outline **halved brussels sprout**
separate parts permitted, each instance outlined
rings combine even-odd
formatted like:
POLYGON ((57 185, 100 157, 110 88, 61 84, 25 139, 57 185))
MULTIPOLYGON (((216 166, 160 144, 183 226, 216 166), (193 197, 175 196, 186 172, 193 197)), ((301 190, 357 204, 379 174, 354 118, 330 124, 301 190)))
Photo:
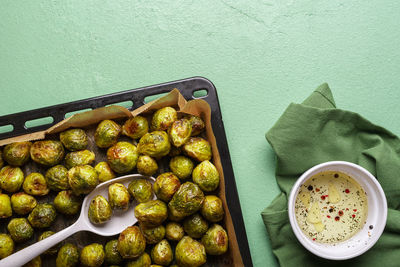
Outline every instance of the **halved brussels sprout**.
POLYGON ((157 157, 162 157, 168 154, 171 148, 171 143, 170 145, 168 134, 164 131, 155 131, 146 134, 140 138, 138 146, 138 150, 140 154, 144 154, 149 156, 159 158, 157 157))
MULTIPOLYGON (((53 255, 57 254, 58 249, 58 245, 56 245, 52 247, 43 253, 45 255, 53 255)), ((40 241, 56 233, 52 231, 46 231, 44 232, 39 236, 38 241, 40 241)))
POLYGON ((28 194, 36 196, 43 196, 48 194, 50 190, 47 185, 47 184, 46 180, 42 174, 38 173, 32 173, 27 176, 26 177, 23 183, 23 190, 28 194))
POLYGON ((120 173, 126 173, 132 170, 136 165, 138 157, 138 152, 136 146, 128 142, 118 142, 107 150, 107 159, 110 166, 115 172, 120 173))
MULTIPOLYGON (((37 203, 36 199, 32 196, 22 192, 18 192, 20 193, 16 193, 11 196, 11 202, 12 208, 15 213, 20 215, 24 215, 29 213, 36 207, 37 203)), ((0 194, 0 207, 2 204, 2 195, 4 194, 0 194)))
POLYGON ((206 261, 206 252, 204 246, 199 242, 195 240, 188 236, 184 236, 179 242, 176 247, 175 253, 175 257, 177 264, 181 267, 197 267, 203 265, 206 261))
POLYGON ((105 257, 104 248, 103 250, 103 245, 97 243, 93 243, 93 244, 88 245, 83 248, 80 255, 80 261, 84 266, 93 267, 99 267, 103 264, 105 257))
POLYGON ((76 151, 83 150, 87 147, 88 143, 88 139, 86 133, 83 129, 70 129, 60 133, 60 140, 62 143, 68 150, 72 151, 76 151))
POLYGON ((14 250, 14 242, 10 236, 6 234, 0 234, 0 259, 2 259, 12 254, 14 250))
POLYGON ((82 165, 71 168, 68 172, 68 174, 69 184, 73 192, 77 195, 90 193, 98 184, 99 182, 97 173, 92 166, 88 165, 82 165))
POLYGON ((196 239, 200 238, 207 232, 208 228, 208 223, 202 216, 197 213, 190 216, 184 220, 183 226, 186 233, 191 237, 196 239))
POLYGON ((170 240, 171 241, 178 241, 182 239, 184 235, 184 229, 181 224, 174 222, 169 222, 166 226, 166 239, 170 240))
POLYGON ((146 245, 146 241, 138 226, 131 226, 129 227, 128 227, 120 233, 118 240, 117 248, 121 256, 125 259, 133 259, 138 257, 144 252, 146 245))
POLYGON ((82 202, 81 198, 75 195, 71 190, 66 190, 68 191, 60 191, 54 199, 54 205, 57 211, 63 214, 68 215, 72 215, 77 214, 80 210, 82 202))
POLYGON ((171 107, 165 107, 156 111, 153 115, 151 123, 151 129, 154 131, 162 131, 166 130, 171 126, 173 122, 177 120, 177 113, 175 109, 171 107))
POLYGON ((195 213, 200 209, 204 199, 204 194, 199 187, 195 184, 191 182, 186 182, 180 186, 179 190, 175 193, 171 201, 169 202, 168 207, 171 215, 175 220, 179 220, 187 216, 191 215, 195 213))
POLYGON ((108 197, 110 205, 112 209, 116 209, 124 211, 128 210, 129 206, 130 199, 130 195, 127 189, 123 184, 119 183, 112 183, 108 188, 108 197))
POLYGON ((52 225, 56 218, 57 214, 55 209, 53 205, 51 204, 46 203, 42 204, 38 204, 32 211, 29 215, 28 218, 29 222, 33 227, 38 228, 44 228, 49 227, 52 225))
POLYGON ((12 216, 12 204, 10 200, 10 197, 6 194, 4 194, 0 193, 0 218, 7 218, 12 216))
POLYGON ((11 238, 16 242, 23 242, 28 240, 33 236, 34 232, 33 228, 31 226, 26 218, 15 218, 11 219, 7 226, 7 229, 10 234, 11 238))
POLYGON ((136 179, 129 183, 128 190, 132 196, 135 200, 141 203, 146 202, 152 199, 153 195, 152 185, 148 180, 144 179, 136 179))
POLYGON ((220 180, 220 177, 218 171, 214 165, 210 162, 210 161, 206 160, 196 166, 193 171, 192 176, 194 182, 199 185, 200 188, 204 191, 209 192, 213 191, 218 188, 220 180))
POLYGON ((224 212, 222 200, 218 197, 214 195, 207 195, 204 200, 203 204, 201 208, 201 213, 208 221, 213 222, 217 222, 222 220, 224 215, 224 212))
POLYGON ((156 160, 149 156, 145 155, 140 155, 142 156, 139 156, 137 164, 137 169, 140 174, 148 176, 151 176, 156 173, 158 169, 158 165, 156 161, 156 160))
POLYGON ((37 163, 47 166, 52 166, 56 165, 63 159, 64 155, 64 149, 62 144, 60 141, 48 140, 44 140, 42 141, 38 141, 34 142, 32 146, 31 145, 30 153, 32 160, 36 162, 37 163))
POLYGON ((213 224, 201 239, 201 242, 204 246, 207 254, 212 255, 221 255, 225 253, 228 249, 228 236, 226 232, 221 226, 217 224, 213 224))
POLYGON ((191 135, 194 136, 198 135, 203 131, 205 127, 205 123, 204 122, 200 117, 194 115, 190 115, 186 118, 190 121, 192 128, 192 130, 191 135))
POLYGON ((173 258, 173 254, 172 249, 169 243, 166 239, 163 239, 163 240, 159 242, 152 248, 151 253, 151 257, 153 262, 160 265, 167 266, 172 262, 173 258))
POLYGON ((165 202, 169 202, 172 198, 175 193, 179 188, 180 186, 180 182, 178 178, 171 172, 167 172, 159 175, 153 185, 153 189, 158 199, 162 200, 165 202))
POLYGON ((108 241, 105 246, 105 262, 108 264, 119 264, 122 262, 122 258, 117 249, 118 241, 117 239, 113 239, 113 240, 108 241))
POLYGON ((95 160, 95 155, 92 151, 86 150, 82 150, 80 151, 76 151, 68 153, 65 158, 65 164, 68 169, 69 169, 76 166, 83 165, 88 165, 92 164, 95 160))
POLYGON ((98 195, 92 199, 89 206, 88 215, 89 220, 94 224, 101 224, 106 222, 111 219, 112 214, 112 210, 108 202, 103 196, 99 195, 98 195))
POLYGON ((192 127, 190 121, 184 118, 173 122, 172 126, 168 129, 168 133, 170 137, 171 141, 174 146, 179 147, 181 146, 188 141, 191 135, 192 129, 192 127))
POLYGON ((183 149, 184 153, 190 157, 198 161, 210 160, 212 156, 212 152, 210 143, 206 140, 200 137, 192 137, 184 144, 183 149))
POLYGON ((137 116, 127 120, 124 124, 122 128, 122 134, 123 134, 134 139, 138 139, 148 132, 148 123, 147 119, 141 116, 137 116))
POLYGON ((13 193, 19 190, 24 181, 24 175, 21 169, 18 167, 4 166, 0 171, 0 178, 1 188, 6 191, 10 193, 13 193))
POLYGON ((172 172, 180 179, 185 179, 189 177, 192 173, 194 166, 192 160, 184 156, 174 156, 170 161, 169 166, 172 172))
POLYGON ((150 200, 150 201, 143 203, 141 203, 135 207, 134 214, 138 221, 142 224, 149 227, 154 227, 160 225, 166 218, 167 220, 168 214, 167 205, 163 202, 160 200, 150 200))
POLYGON ((111 120, 102 120, 98 125, 95 132, 94 137, 96 145, 101 148, 106 148, 110 147, 115 144, 116 144, 121 131, 121 129, 120 125, 115 122, 111 120))
POLYGON ((131 261, 128 261, 125 266, 126 267, 150 267, 151 265, 151 259, 149 255, 145 251, 142 255, 135 260, 131 261))
POLYGON ((13 166, 21 166, 23 165, 29 160, 30 156, 30 149, 33 143, 29 142, 14 142, 16 143, 12 143, 5 146, 3 152, 3 159, 9 164, 13 166))
POLYGON ((100 182, 101 183, 112 179, 115 178, 115 174, 107 162, 99 162, 95 167, 95 169, 98 175, 98 178, 100 182))
POLYGON ((140 225, 140 229, 146 240, 146 244, 155 244, 159 242, 164 238, 166 231, 164 226, 162 225, 161 225, 154 227, 149 227, 142 225, 140 225))
POLYGON ((23 267, 41 267, 42 265, 42 261, 40 256, 38 256, 36 257, 27 263, 22 266, 23 267))
POLYGON ((62 246, 58 252, 58 254, 56 260, 56 267, 72 267, 76 266, 79 262, 79 252, 78 247, 70 243, 67 243, 62 246))
POLYGON ((45 176, 47 183, 48 186, 51 190, 56 191, 66 190, 70 188, 68 180, 68 172, 67 168, 61 165, 57 165, 47 170, 45 176))

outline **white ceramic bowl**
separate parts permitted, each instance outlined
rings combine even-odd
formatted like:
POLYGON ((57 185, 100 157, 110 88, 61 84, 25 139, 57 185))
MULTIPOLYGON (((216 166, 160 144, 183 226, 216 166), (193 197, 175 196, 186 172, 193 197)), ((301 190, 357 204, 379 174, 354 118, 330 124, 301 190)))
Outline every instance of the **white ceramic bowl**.
POLYGON ((313 167, 304 173, 295 183, 291 191, 288 202, 288 211, 291 226, 297 238, 304 247, 314 254, 323 258, 334 260, 343 260, 352 258, 361 255, 373 246, 377 241, 385 228, 387 216, 387 203, 385 195, 380 185, 375 177, 369 172, 361 166, 349 162, 341 161, 333 161, 320 164, 313 167), (355 235, 351 238, 345 241, 333 244, 326 244, 313 241, 302 232, 297 222, 295 212, 295 202, 301 185, 308 180, 311 176, 324 171, 339 171, 347 174, 356 180, 361 186, 367 194, 368 204, 368 213, 366 223, 362 229, 355 235), (371 224, 374 229, 368 229, 371 224))

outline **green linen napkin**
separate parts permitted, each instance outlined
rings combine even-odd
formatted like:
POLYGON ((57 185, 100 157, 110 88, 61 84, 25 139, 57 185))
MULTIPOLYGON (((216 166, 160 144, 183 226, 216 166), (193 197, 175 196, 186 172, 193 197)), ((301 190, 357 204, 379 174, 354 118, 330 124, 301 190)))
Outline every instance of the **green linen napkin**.
POLYGON ((261 214, 269 235, 273 252, 281 266, 363 266, 400 266, 400 139, 388 130, 373 124, 356 113, 348 111, 337 109, 331 91, 326 83, 317 88, 302 104, 290 104, 284 113, 272 128, 267 132, 266 137, 277 155, 276 180, 282 192, 273 201, 261 214), (388 214, 387 223, 384 233, 374 247, 364 254, 353 259, 339 262, 326 260, 313 255, 298 242, 290 226, 287 211, 287 198, 293 185, 300 175, 308 169, 317 164, 334 160, 342 160, 359 164, 371 172, 378 180, 384 189, 388 203, 388 214))

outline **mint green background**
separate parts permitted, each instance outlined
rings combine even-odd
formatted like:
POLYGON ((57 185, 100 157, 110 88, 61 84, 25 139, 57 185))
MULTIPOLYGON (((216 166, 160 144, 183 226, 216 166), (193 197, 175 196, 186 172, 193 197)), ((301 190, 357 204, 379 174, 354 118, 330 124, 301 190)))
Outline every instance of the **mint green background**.
POLYGON ((270 251, 268 238, 260 216, 261 210, 268 205, 278 192, 274 176, 274 156, 264 137, 265 132, 270 128, 291 101, 300 102, 320 83, 327 81, 333 91, 338 107, 354 111, 398 134, 400 133, 400 85, 400 30, 399 25, 400 1, 369 1, 295 0, 267 1, 224 0, 216 1, 46 1, 20 1, 2 0, 0 11, 0 115, 41 107, 197 75, 208 77, 217 87, 253 260, 255 266, 269 266, 276 262, 270 251))

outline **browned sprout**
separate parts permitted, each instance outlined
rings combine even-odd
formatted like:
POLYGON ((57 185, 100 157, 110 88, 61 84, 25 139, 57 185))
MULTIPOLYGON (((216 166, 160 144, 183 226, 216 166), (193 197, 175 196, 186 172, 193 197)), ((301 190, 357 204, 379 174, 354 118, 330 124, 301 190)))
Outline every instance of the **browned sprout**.
POLYGON ((171 148, 171 143, 170 145, 168 134, 164 131, 155 131, 146 134, 139 139, 138 150, 140 154, 144 154, 155 158, 162 157, 168 154, 171 148))
POLYGON ((99 162, 95 167, 96 172, 97 172, 100 183, 110 180, 114 178, 115 178, 115 174, 111 168, 110 167, 108 163, 103 161, 104 162, 99 162))
POLYGON ((108 163, 113 170, 118 173, 126 173, 132 170, 136 165, 138 157, 138 152, 136 146, 128 142, 122 141, 124 142, 119 142, 114 145, 107 150, 107 159, 108 163))
POLYGON ((149 227, 153 227, 157 226, 161 224, 167 219, 168 215, 167 205, 163 202, 160 200, 151 200, 149 201, 144 203, 140 203, 140 204, 136 206, 134 212, 137 219, 141 224, 149 227))
POLYGON ((213 222, 217 222, 222 220, 224 215, 224 212, 222 200, 218 197, 214 195, 207 195, 204 200, 203 204, 201 208, 201 213, 208 221, 213 222))
POLYGON ((221 255, 225 253, 227 251, 228 247, 228 236, 226 232, 221 226, 217 224, 213 224, 208 230, 202 238, 201 241, 205 248, 207 254, 212 255, 221 255))
POLYGON ((113 240, 108 241, 105 246, 105 262, 108 264, 120 264, 122 261, 123 260, 117 249, 118 241, 117 239, 113 239, 113 240))
POLYGON ((48 186, 51 190, 56 191, 66 190, 70 188, 68 178, 68 172, 67 168, 61 165, 57 165, 48 169, 45 175, 46 181, 48 186))
POLYGON ((101 148, 106 148, 110 147, 115 144, 116 144, 121 131, 121 129, 120 125, 115 122, 111 120, 102 120, 98 125, 95 132, 94 137, 96 145, 101 148))
POLYGON ((27 176, 26 177, 23 183, 23 190, 28 194, 36 196, 43 196, 48 194, 50 190, 49 189, 46 180, 42 174, 38 173, 32 173, 27 176))
POLYGON ((0 218, 7 218, 11 216, 12 216, 12 205, 10 199, 10 197, 6 194, 4 194, 0 193, 0 218))
POLYGON ((54 200, 54 205, 57 211, 63 214, 68 215, 72 215, 76 214, 80 211, 81 203, 81 198, 75 195, 71 190, 66 190, 68 191, 60 191, 57 195, 54 200))
POLYGON ((161 225, 154 227, 149 227, 142 225, 140 225, 140 229, 146 240, 146 244, 155 244, 159 242, 164 238, 166 231, 164 226, 162 225, 161 225))
POLYGON ((208 223, 202 216, 197 213, 187 217, 184 221, 183 226, 186 233, 191 237, 196 239, 200 238, 207 232, 208 228, 208 223))
POLYGON ((156 111, 153 115, 151 123, 151 129, 154 131, 164 131, 168 129, 172 124, 173 122, 177 120, 177 113, 175 109, 171 107, 165 107, 156 111))
POLYGON ((76 266, 79 262, 79 253, 78 248, 74 245, 70 243, 67 243, 61 247, 58 253, 56 260, 56 267, 72 267, 76 266))
POLYGON ((2 152, 0 149, 0 168, 3 168, 4 164, 3 155, 2 157, 2 152))
POLYGON ((14 218, 8 223, 7 228, 7 229, 10 234, 10 235, 14 242, 23 242, 28 240, 32 237, 34 232, 32 226, 31 226, 26 218, 14 218))
POLYGON ((128 227, 120 233, 118 240, 117 248, 121 256, 125 259, 133 259, 138 257, 144 252, 146 245, 146 241, 144 237, 139 228, 139 227, 135 226, 132 226, 128 227))
POLYGON ((134 139, 138 139, 148 132, 148 123, 147 119, 141 116, 137 116, 127 120, 124 124, 122 128, 122 134, 123 134, 134 139))
POLYGON ((90 221, 94 224, 101 224, 106 222, 111 219, 112 214, 112 210, 108 202, 103 196, 99 195, 98 195, 92 199, 89 206, 88 213, 88 217, 90 221))
POLYGON ((190 157, 200 162, 206 160, 210 160, 212 156, 212 152, 210 143, 206 140, 200 137, 192 137, 184 144, 183 149, 184 153, 190 157))
POLYGON ((92 166, 88 165, 80 165, 82 166, 78 166, 71 168, 68 172, 68 174, 69 184, 73 192, 77 195, 90 193, 98 184, 99 182, 98 178, 97 173, 92 166))
POLYGON ((21 187, 24 181, 24 175, 21 169, 18 167, 4 166, 0 171, 0 178, 1 188, 6 191, 10 193, 13 193, 18 191, 21 187))
POLYGON ((184 229, 181 224, 174 222, 169 222, 166 226, 166 239, 170 240, 171 241, 178 241, 182 239, 184 235, 184 229))
POLYGON ((151 267, 151 259, 149 255, 145 251, 141 256, 134 260, 128 261, 125 266, 126 267, 151 267))
MULTIPOLYGON (((24 215, 29 213, 36 207, 37 203, 36 199, 32 196, 22 192, 18 192, 20 193, 16 193, 11 196, 11 202, 12 208, 15 213, 19 215, 24 215)), ((1 197, 2 199, 2 194, 0 194, 0 206, 2 202, 1 197)))
POLYGON ((28 218, 30 224, 35 228, 46 228, 51 226, 55 220, 57 215, 56 211, 53 205, 51 204, 46 203, 42 204, 38 204, 32 211, 29 215, 28 218))
POLYGON ((179 190, 175 193, 172 199, 168 205, 169 211, 171 215, 174 220, 179 220, 187 216, 191 215, 195 213, 200 209, 204 199, 204 194, 199 187, 195 184, 190 182, 186 182, 180 186, 179 190))
POLYGON ((165 266, 167 266, 172 262, 173 258, 173 254, 172 249, 169 243, 166 239, 163 239, 163 240, 159 242, 152 248, 151 253, 151 257, 153 262, 160 265, 165 266))
POLYGON ((145 155, 140 155, 142 156, 139 156, 137 164, 137 169, 140 174, 148 176, 151 176, 156 173, 158 169, 158 165, 156 161, 156 160, 149 156, 145 155))
POLYGON ((130 195, 127 189, 123 184, 119 183, 112 183, 108 188, 108 198, 111 208, 124 211, 128 210, 129 206, 130 199, 130 195))
POLYGON ((152 199, 153 198, 153 194, 152 185, 148 180, 144 179, 136 179, 129 183, 128 190, 130 194, 131 194, 134 199, 140 203, 146 202, 152 199))
POLYGON ((184 156, 174 156, 170 161, 169 166, 172 172, 180 179, 185 179, 191 176, 194 166, 192 160, 184 156))
POLYGON ((194 182, 199 185, 199 186, 203 191, 208 192, 214 191, 214 190, 218 188, 220 180, 220 177, 218 171, 214 165, 210 162, 210 161, 206 160, 196 166, 193 171, 192 176, 194 182))
POLYGON ((86 148, 88 144, 88 139, 86 133, 83 129, 70 129, 60 133, 60 140, 67 149, 71 151, 77 151, 82 150, 86 148))
POLYGON ((171 141, 174 146, 179 147, 181 146, 188 141, 191 135, 192 129, 192 127, 190 121, 184 118, 173 122, 172 126, 168 129, 168 131, 171 141))
POLYGON ((48 140, 44 140, 42 141, 38 141, 34 142, 32 146, 31 145, 30 153, 32 160, 36 162, 37 163, 47 166, 52 166, 56 165, 63 159, 64 155, 64 149, 62 144, 60 141, 48 140))
POLYGON ((68 153, 65 158, 65 164, 68 169, 69 169, 76 166, 83 165, 88 165, 92 164, 95 160, 95 155, 92 151, 86 150, 82 150, 80 151, 76 151, 68 153))
POLYGON ((103 264, 105 257, 104 248, 103 250, 103 245, 97 243, 93 243, 84 247, 81 252, 80 258, 80 262, 85 266, 92 267, 99 267, 103 264))
MULTIPOLYGON (((52 255, 57 254, 58 249, 58 245, 56 245, 54 246, 43 253, 43 254, 48 255, 52 255)), ((44 232, 39 236, 38 241, 40 241, 56 233, 52 231, 46 231, 44 232)))
POLYGON ((14 242, 10 236, 2 233, 1 235, 0 233, 0 259, 2 259, 12 254, 14 250, 14 242))
POLYGON ((12 143, 5 146, 3 152, 3 159, 9 164, 13 166, 21 166, 23 165, 29 160, 30 156, 30 149, 33 143, 29 142, 14 142, 16 143, 12 143))
POLYGON ((175 257, 177 264, 181 267, 197 267, 203 265, 206 261, 206 252, 204 246, 199 242, 195 240, 188 236, 184 236, 179 242, 176 247, 175 253, 175 257))
POLYGON ((175 193, 179 188, 180 186, 180 182, 178 178, 172 173, 171 172, 167 172, 159 175, 153 185, 153 189, 155 194, 156 194, 157 198, 165 202, 169 202, 172 198, 175 193))
POLYGON ((191 135, 194 136, 198 135, 204 130, 205 126, 205 124, 203 120, 199 117, 194 115, 189 115, 187 119, 189 119, 189 120, 192 126, 192 130, 191 135))

